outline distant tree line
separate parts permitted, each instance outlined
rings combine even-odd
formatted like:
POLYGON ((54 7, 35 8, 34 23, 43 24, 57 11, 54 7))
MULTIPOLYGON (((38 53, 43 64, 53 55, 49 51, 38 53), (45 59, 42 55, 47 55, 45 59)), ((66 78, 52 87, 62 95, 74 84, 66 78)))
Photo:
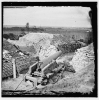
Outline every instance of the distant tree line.
MULTIPOLYGON (((26 27, 13 27, 9 28, 5 27, 4 26, 3 31, 23 31, 21 32, 25 31, 26 33, 27 29, 26 27)), ((44 29, 43 28, 35 27, 31 27, 27 30, 30 32, 31 32, 44 31, 44 29)))
POLYGON ((17 35, 12 34, 14 33, 10 33, 8 34, 3 34, 3 38, 8 39, 14 40, 18 40, 19 38, 19 36, 17 35))

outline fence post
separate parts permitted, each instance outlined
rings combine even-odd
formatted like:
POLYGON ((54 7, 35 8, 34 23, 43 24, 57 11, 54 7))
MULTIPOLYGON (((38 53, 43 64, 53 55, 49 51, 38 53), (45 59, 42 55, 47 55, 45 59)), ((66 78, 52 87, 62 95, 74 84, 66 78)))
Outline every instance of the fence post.
POLYGON ((16 59, 12 58, 13 70, 13 78, 16 78, 16 71, 15 60, 16 59))

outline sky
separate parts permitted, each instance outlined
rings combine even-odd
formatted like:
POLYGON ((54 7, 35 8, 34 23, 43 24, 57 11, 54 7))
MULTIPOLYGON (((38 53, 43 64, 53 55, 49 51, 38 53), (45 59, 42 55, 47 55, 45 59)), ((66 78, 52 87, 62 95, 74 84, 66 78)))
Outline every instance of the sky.
POLYGON ((88 7, 62 7, 64 6, 60 7, 48 7, 34 6, 34 7, 18 8, 6 8, 2 9, 4 10, 3 24, 5 27, 5 25, 9 26, 7 25, 21 26, 25 26, 27 22, 28 22, 30 26, 41 26, 58 27, 85 27, 89 28, 91 27, 89 14, 88 14, 91 9, 88 7))

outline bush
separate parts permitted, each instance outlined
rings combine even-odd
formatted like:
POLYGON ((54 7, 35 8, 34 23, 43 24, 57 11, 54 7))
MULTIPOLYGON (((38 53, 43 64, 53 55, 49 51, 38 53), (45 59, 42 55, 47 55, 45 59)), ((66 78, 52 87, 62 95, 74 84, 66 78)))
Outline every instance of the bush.
POLYGON ((62 51, 63 53, 67 53, 76 52, 74 51, 81 47, 81 44, 79 43, 71 43, 69 44, 70 43, 66 44, 58 45, 58 49, 62 51))
POLYGON ((3 34, 3 38, 8 39, 14 40, 18 40, 19 38, 19 36, 17 35, 12 34, 14 33, 10 33, 8 34, 3 34))

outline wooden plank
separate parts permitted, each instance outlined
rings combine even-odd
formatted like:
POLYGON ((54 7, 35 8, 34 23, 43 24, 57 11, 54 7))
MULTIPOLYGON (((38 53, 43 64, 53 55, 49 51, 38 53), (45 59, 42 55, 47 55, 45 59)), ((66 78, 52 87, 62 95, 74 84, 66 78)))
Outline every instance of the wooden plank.
POLYGON ((16 59, 12 58, 13 68, 13 78, 16 78, 16 71, 15 60, 16 59))

